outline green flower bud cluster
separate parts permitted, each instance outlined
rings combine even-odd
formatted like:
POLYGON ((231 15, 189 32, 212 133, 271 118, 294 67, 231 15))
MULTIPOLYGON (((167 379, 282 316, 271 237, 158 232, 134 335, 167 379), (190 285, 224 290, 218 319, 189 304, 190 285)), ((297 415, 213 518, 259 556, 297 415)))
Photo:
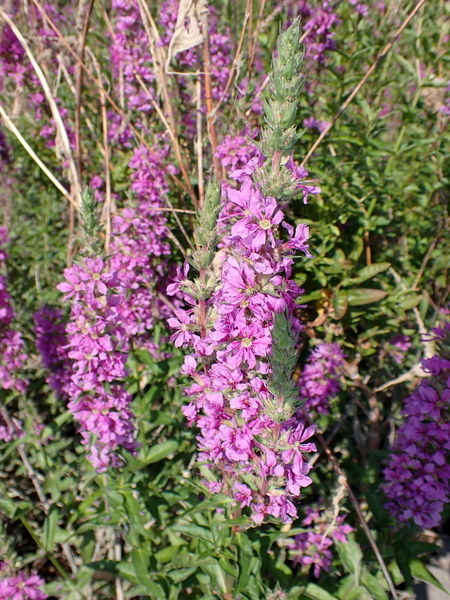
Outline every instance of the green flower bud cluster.
POLYGON ((220 186, 217 182, 213 181, 208 184, 206 189, 204 205, 197 211, 197 223, 194 230, 194 237, 198 248, 193 252, 190 263, 199 271, 208 267, 212 264, 215 256, 217 244, 220 238, 217 234, 217 218, 222 207, 220 197, 220 186))
POLYGON ((300 400, 298 388, 292 376, 295 367, 297 362, 298 354, 297 346, 298 342, 298 334, 292 332, 291 323, 285 313, 277 313, 274 318, 274 325, 271 333, 272 339, 272 353, 269 359, 272 371, 272 376, 268 387, 273 396, 265 404, 265 412, 273 421, 280 423, 289 419, 301 405, 304 401, 300 400))
POLYGON ((81 198, 80 216, 82 231, 82 237, 83 253, 89 256, 98 256, 102 255, 103 241, 100 234, 103 228, 99 220, 98 204, 94 197, 93 190, 87 186, 82 193, 81 198))
POLYGON ((279 36, 277 45, 278 55, 272 62, 272 67, 270 75, 271 91, 271 98, 266 99, 264 103, 264 111, 267 125, 264 129, 260 146, 265 156, 272 157, 277 154, 283 157, 291 155, 295 144, 301 135, 296 130, 294 123, 296 118, 300 95, 304 81, 304 77, 300 71, 304 53, 300 42, 301 32, 299 20, 297 18, 287 30, 279 36))

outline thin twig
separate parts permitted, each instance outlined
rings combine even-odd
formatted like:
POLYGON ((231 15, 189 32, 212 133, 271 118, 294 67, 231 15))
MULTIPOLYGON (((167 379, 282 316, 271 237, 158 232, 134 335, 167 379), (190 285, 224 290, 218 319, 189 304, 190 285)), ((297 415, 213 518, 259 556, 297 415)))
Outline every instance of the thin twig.
POLYGON ((266 2, 266 0, 261 0, 259 13, 256 27, 251 37, 252 41, 252 48, 248 64, 248 72, 251 74, 256 54, 256 50, 258 42, 258 37, 262 23, 266 2))
POLYGON ((440 238, 440 233, 443 225, 441 223, 440 227, 436 235, 430 244, 424 257, 418 272, 414 280, 412 287, 416 288, 422 276, 424 271, 433 251, 437 244, 440 238))
MULTIPOLYGON (((339 432, 350 414, 353 408, 349 405, 337 424, 335 426, 326 441, 327 445, 330 445, 334 438, 339 432)), ((317 452, 308 462, 311 467, 313 467, 322 455, 324 451, 322 450, 321 452, 317 452)))
MULTIPOLYGON (((120 541, 120 534, 119 530, 115 530, 114 549, 114 558, 116 563, 120 563, 122 559, 122 547, 120 541)), ((121 578, 116 576, 115 580, 116 596, 116 600, 124 600, 124 597, 121 578)))
MULTIPOLYGON (((85 122, 96 145, 99 151, 104 158, 105 155, 104 148, 98 137, 93 124, 91 120, 87 115, 85 107, 81 104, 81 114, 83 115, 85 122)), ((66 80, 68 86, 75 98, 76 93, 76 89, 73 80, 72 80, 65 64, 63 60, 61 54, 59 58, 61 68, 66 80)))
MULTIPOLYGON (((89 24, 93 8, 94 0, 90 0, 88 5, 86 14, 81 31, 79 32, 78 45, 78 50, 79 62, 76 67, 75 84, 75 156, 79 175, 81 181, 82 164, 81 141, 81 101, 84 71, 80 64, 84 62, 84 55, 87 36, 89 28, 89 24)), ((83 0, 80 1, 79 11, 83 4, 83 0)))
POLYGON ((402 24, 397 30, 391 40, 382 50, 378 55, 375 61, 364 76, 341 106, 333 118, 314 143, 302 161, 301 166, 304 166, 311 157, 324 138, 326 137, 334 125, 374 71, 409 23, 427 0, 420 0, 402 24))
POLYGON ((0 114, 6 125, 16 137, 30 156, 36 163, 55 186, 68 200, 72 204, 76 207, 78 206, 76 201, 72 197, 68 191, 58 180, 37 155, 22 135, 6 112, 0 103, 0 114))
POLYGON ((282 0, 284 1, 279 4, 275 7, 275 8, 262 23, 261 26, 261 32, 265 31, 270 25, 275 18, 281 13, 283 12, 289 1, 290 0, 282 0))
POLYGON ((204 186, 203 163, 203 149, 202 126, 202 116, 201 93, 201 85, 200 78, 197 78, 196 85, 196 107, 197 113, 196 120, 197 138, 196 142, 197 146, 197 161, 198 177, 199 199, 199 208, 202 209, 204 202, 204 186))
MULTIPOLYGON (((103 142, 104 150, 105 188, 105 200, 102 213, 102 218, 105 225, 105 252, 107 256, 109 253, 109 248, 111 232, 111 208, 112 204, 111 187, 110 160, 108 129, 108 124, 105 93, 103 87, 100 92, 101 114, 102 120, 103 142)), ((94 54, 93 54, 88 47, 88 51, 95 69, 101 81, 101 71, 100 66, 94 54)))
POLYGON ((388 388, 401 383, 412 380, 417 377, 421 377, 421 378, 429 376, 423 369, 419 363, 403 374, 391 380, 376 388, 375 388, 374 392, 377 393, 383 391, 388 388))
MULTIPOLYGON (((38 0, 31 0, 41 13, 47 19, 48 23, 59 39, 64 46, 72 56, 76 62, 76 64, 80 64, 90 80, 91 80, 99 91, 102 87, 102 83, 98 81, 96 77, 91 73, 85 63, 80 61, 78 55, 72 48, 53 21, 48 15, 45 10, 40 4, 38 0)), ((129 117, 117 104, 110 95, 105 90, 105 96, 109 103, 115 111, 127 125, 136 137, 149 151, 153 152, 152 148, 147 142, 144 137, 131 121, 129 117)), ((161 167, 175 183, 178 186, 186 193, 189 193, 188 189, 178 177, 177 177, 168 169, 166 164, 155 154, 155 159, 161 167)))
MULTIPOLYGON (((360 521, 363 529, 371 546, 380 565, 382 571, 390 590, 393 600, 397 600, 397 595, 396 590, 389 573, 384 560, 369 528, 366 522, 358 501, 351 488, 346 477, 334 455, 320 433, 316 432, 315 435, 328 457, 334 469, 338 475, 338 481, 345 489, 354 507, 360 521)), ((310 416, 304 408, 302 408, 303 416, 310 425, 314 424, 310 416)))
POLYGON ((205 97, 206 105, 207 128, 212 150, 215 177, 217 181, 221 181, 221 169, 218 157, 216 156, 216 152, 218 143, 217 136, 217 132, 215 126, 212 99, 211 70, 211 60, 209 42, 209 35, 208 12, 206 11, 202 13, 201 19, 202 21, 203 43, 204 80, 205 97))
MULTIPOLYGON (((81 100, 84 72, 78 63, 76 68, 75 101, 75 160, 80 186, 82 179, 82 163, 81 140, 81 121, 80 117, 81 107, 81 100)), ((84 59, 84 51, 94 0, 87 0, 89 2, 85 19, 79 32, 78 45, 78 51, 81 63, 84 59)), ((75 217, 75 211, 73 205, 69 204, 69 227, 66 264, 68 268, 71 266, 74 241, 75 217)), ((77 21, 82 19, 82 14, 86 4, 86 0, 81 0, 78 7, 78 17, 77 21)))
MULTIPOLYGON (((165 65, 166 59, 163 47, 160 43, 160 37, 155 23, 148 6, 144 0, 138 0, 140 12, 144 28, 148 39, 150 51, 151 52, 156 76, 161 88, 164 105, 170 124, 174 148, 186 185, 189 194, 195 207, 198 205, 198 200, 191 183, 183 158, 177 134, 176 122, 166 80, 165 65)), ((145 86, 141 79, 141 85, 145 86)))
MULTIPOLYGON (((220 99, 217 104, 212 110, 212 120, 215 121, 217 113, 225 100, 231 86, 238 63, 244 41, 246 28, 249 17, 251 7, 252 3, 252 0, 247 0, 243 24, 242 27, 240 39, 238 45, 233 61, 226 84, 223 92, 220 99)), ((205 74, 205 84, 206 82, 206 72, 205 74)))
POLYGON ((176 313, 176 307, 162 292, 158 292, 157 295, 160 300, 165 304, 175 313, 176 313))
POLYGON ((40 82, 49 105, 66 153, 75 190, 75 195, 77 202, 79 206, 81 190, 76 167, 67 132, 65 127, 59 110, 47 80, 39 64, 35 58, 26 40, 11 18, 6 14, 4 10, 0 8, 0 15, 12 30, 25 51, 33 67, 40 82))

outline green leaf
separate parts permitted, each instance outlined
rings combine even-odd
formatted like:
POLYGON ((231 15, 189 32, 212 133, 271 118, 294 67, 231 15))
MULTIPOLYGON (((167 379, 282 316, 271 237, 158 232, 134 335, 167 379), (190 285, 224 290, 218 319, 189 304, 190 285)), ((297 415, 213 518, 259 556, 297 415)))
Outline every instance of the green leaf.
POLYGON ((135 549, 132 550, 131 557, 137 579, 146 589, 149 595, 157 600, 164 600, 166 596, 161 586, 152 580, 149 575, 148 563, 149 561, 148 551, 143 549, 135 549))
POLYGON ((412 295, 403 300, 399 303, 399 307, 400 307, 405 310, 408 310, 415 307, 420 303, 422 299, 422 295, 412 295))
POLYGON ((288 600, 299 600, 302 595, 304 594, 305 590, 305 586, 293 586, 288 592, 288 600))
POLYGON ((179 550, 179 546, 170 545, 158 551, 154 555, 155 559, 159 562, 163 563, 167 563, 172 560, 179 550))
POLYGON ((348 308, 348 299, 346 291, 341 290, 334 295, 333 300, 334 315, 335 319, 339 319, 343 318, 348 308))
POLYGON ((210 530, 204 527, 195 525, 185 525, 179 524, 175 526, 174 525, 173 530, 186 535, 192 538, 196 538, 213 544, 214 542, 212 535, 210 530))
POLYGON ((354 284, 357 283, 361 283, 387 270, 392 264, 384 261, 383 263, 377 263, 368 265, 363 268, 357 273, 356 277, 351 279, 350 283, 354 284))
POLYGON ((103 571, 110 573, 123 579, 137 585, 138 581, 132 564, 127 562, 119 562, 106 560, 102 560, 93 562, 85 564, 86 567, 95 571, 103 571))
POLYGON ((385 590, 381 584, 370 572, 364 571, 361 577, 361 582, 367 589, 375 600, 389 600, 388 596, 385 590))
POLYGON ((230 562, 225 556, 221 556, 219 560, 219 564, 221 568, 222 568, 224 572, 236 579, 238 578, 238 571, 237 567, 230 562))
POLYGON ((218 587, 225 593, 227 592, 227 588, 226 575, 222 569, 217 561, 214 565, 205 565, 201 567, 202 571, 206 574, 209 575, 212 581, 212 587, 218 587))
POLYGON ((146 465, 154 463, 167 458, 170 454, 174 454, 178 448, 179 444, 176 440, 167 440, 163 442, 152 446, 145 456, 143 462, 146 465))
POLYGON ((10 499, 4 498, 0 498, 0 511, 5 514, 6 514, 9 519, 13 519, 17 508, 17 503, 10 499))
POLYGON ((54 506, 52 506, 48 515, 45 520, 43 528, 43 546, 47 552, 52 553, 53 551, 55 537, 56 531, 58 524, 59 514, 57 508, 54 506))
POLYGON ((167 573, 168 578, 169 577, 176 583, 183 581, 189 577, 194 573, 195 573, 199 567, 195 566, 189 568, 174 570, 167 573))
POLYGON ((217 560, 211 556, 210 550, 208 551, 201 554, 202 555, 187 553, 189 554, 183 554, 176 556, 170 566, 176 568, 186 568, 195 566, 198 567, 209 565, 217 565, 217 560))
POLYGON ((239 568, 240 572, 235 592, 236 595, 245 590, 251 572, 253 553, 252 547, 246 534, 242 532, 237 534, 239 551, 239 568))
POLYGON ((355 288, 348 290, 348 302, 350 306, 359 306, 379 301, 387 296, 388 292, 379 289, 365 288, 355 288))
POLYGON ((321 587, 316 584, 312 583, 308 583, 308 584, 304 592, 305 595, 313 600, 337 600, 337 598, 321 587))
POLYGON ((449 595, 450 595, 449 591, 445 589, 443 585, 439 581, 428 569, 420 560, 415 559, 410 562, 411 575, 415 578, 419 580, 433 585, 442 591, 449 595))
POLYGON ((361 586, 356 586, 358 587, 353 588, 349 594, 345 597, 345 600, 372 600, 372 599, 366 588, 361 586))
POLYGON ((322 296, 322 291, 320 290, 316 290, 316 291, 300 296, 296 299, 299 303, 307 303, 316 300, 320 299, 322 296))
POLYGON ((341 560, 346 570, 354 576, 357 584, 358 585, 361 569, 361 563, 363 555, 359 546, 353 539, 349 539, 347 543, 339 542, 335 542, 335 545, 341 560))

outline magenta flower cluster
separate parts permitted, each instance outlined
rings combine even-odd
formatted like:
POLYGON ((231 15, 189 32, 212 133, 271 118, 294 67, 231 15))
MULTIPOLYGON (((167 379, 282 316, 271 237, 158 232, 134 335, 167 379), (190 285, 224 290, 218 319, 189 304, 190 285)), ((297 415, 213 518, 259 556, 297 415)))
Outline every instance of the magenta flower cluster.
POLYGON ((335 541, 347 543, 347 535, 354 530, 350 525, 344 523, 346 515, 339 514, 335 519, 332 511, 320 509, 320 502, 317 507, 310 506, 306 507, 306 517, 302 520, 302 525, 309 528, 308 530, 295 536, 292 542, 288 542, 289 553, 295 564, 299 564, 308 568, 311 567, 313 570, 314 577, 319 578, 321 570, 328 572, 333 558, 331 549, 335 541))
POLYGON ((409 336, 403 335, 397 335, 389 340, 388 353, 393 359, 397 364, 401 364, 405 357, 406 352, 411 348, 412 344, 409 336))
POLYGON ((261 523, 268 515, 288 522, 297 515, 292 502, 311 481, 304 453, 315 450, 314 444, 308 441, 315 429, 294 418, 281 423, 268 416, 270 409, 276 402, 270 390, 271 370, 270 360, 272 343, 271 331, 276 313, 286 313, 295 331, 300 331, 302 325, 293 315, 296 306, 295 301, 303 293, 291 278, 293 256, 298 249, 308 255, 308 226, 300 225, 295 229, 285 221, 282 209, 274 197, 265 197, 249 175, 253 167, 248 163, 243 169, 232 174, 239 182, 237 189, 226 186, 227 200, 236 207, 232 218, 223 215, 229 226, 229 242, 219 255, 221 262, 219 280, 210 298, 197 300, 195 285, 187 280, 188 265, 179 274, 178 281, 167 288, 169 294, 183 294, 189 308, 178 312, 167 322, 175 331, 171 339, 176 345, 192 349, 193 353, 186 357, 183 370, 196 381, 187 391, 192 401, 182 409, 189 423, 199 426, 199 460, 212 465, 219 478, 207 484, 212 492, 230 492, 241 507, 250 507, 254 523, 261 523), (285 240, 279 236, 280 224, 285 232, 285 240))
POLYGON ((422 361, 422 367, 431 376, 422 380, 417 388, 407 399, 402 413, 404 420, 400 427, 394 444, 391 449, 392 454, 387 467, 384 471, 385 483, 383 487, 388 499, 387 508, 397 520, 404 522, 411 520, 421 528, 431 528, 439 525, 444 506, 450 499, 450 337, 450 323, 446 322, 442 327, 432 330, 440 354, 422 361))
POLYGON ((342 350, 338 343, 333 343, 319 342, 312 350, 300 376, 298 382, 301 397, 306 400, 306 408, 310 411, 316 411, 323 414, 328 414, 330 409, 330 400, 338 394, 341 388, 339 379, 340 379, 339 369, 344 365, 344 355, 342 350))
POLYGON ((310 117, 303 120, 303 126, 308 129, 316 129, 321 133, 324 131, 329 124, 329 122, 325 120, 320 121, 314 118, 314 117, 310 117))
POLYGON ((315 64, 326 64, 327 52, 334 49, 334 37, 335 33, 334 29, 341 22, 335 11, 335 4, 330 0, 314 3, 307 0, 300 0, 296 9, 302 20, 302 29, 307 34, 305 39, 307 51, 307 57, 309 62, 315 64))
POLYGON ((450 81, 446 90, 446 95, 445 100, 443 105, 440 109, 440 112, 447 116, 450 116, 450 81))
POLYGON ((135 207, 128 207, 112 219, 112 229, 110 270, 124 292, 121 304, 118 308, 123 327, 126 332, 127 343, 136 347, 145 347, 151 351, 155 350, 151 337, 151 331, 155 318, 159 319, 168 316, 167 308, 157 296, 158 288, 166 278, 168 270, 167 257, 170 253, 170 247, 167 240, 168 231, 167 214, 164 210, 167 206, 165 198, 169 191, 166 175, 159 164, 167 160, 168 147, 155 148, 153 152, 142 146, 135 149, 129 163, 132 170, 131 186, 136 198, 135 207))
POLYGON ((7 229, 0 226, 0 387, 7 390, 14 389, 20 392, 24 392, 27 386, 26 381, 17 374, 22 367, 27 357, 24 350, 24 342, 20 333, 12 328, 12 324, 14 317, 14 313, 9 292, 8 293, 7 282, 6 274, 6 260, 8 255, 5 247, 9 241, 7 229))
POLYGON ((27 575, 23 572, 19 572, 16 576, 4 576, 6 572, 6 567, 5 563, 0 563, 0 600, 46 600, 49 596, 41 589, 45 581, 36 574, 27 575))
POLYGON ((126 334, 123 328, 120 308, 124 297, 117 289, 119 283, 113 273, 108 272, 107 264, 101 258, 86 258, 84 264, 65 269, 65 281, 56 287, 65 294, 64 300, 72 299, 71 320, 66 327, 69 349, 68 356, 73 360, 73 372, 68 391, 70 399, 69 408, 80 425, 82 443, 90 447, 88 458, 96 469, 101 472, 111 465, 116 466, 121 463, 117 452, 120 445, 130 452, 135 451, 133 416, 130 409, 131 397, 122 384, 127 374, 125 365, 127 358, 126 350, 127 346, 126 334))
MULTIPOLYGON (((233 172, 244 167, 253 158, 262 156, 261 152, 255 144, 250 141, 246 135, 226 135, 221 143, 217 146, 216 153, 216 157, 219 158, 221 165, 229 172, 233 172)), ((256 131, 252 133, 256 136, 256 131)))

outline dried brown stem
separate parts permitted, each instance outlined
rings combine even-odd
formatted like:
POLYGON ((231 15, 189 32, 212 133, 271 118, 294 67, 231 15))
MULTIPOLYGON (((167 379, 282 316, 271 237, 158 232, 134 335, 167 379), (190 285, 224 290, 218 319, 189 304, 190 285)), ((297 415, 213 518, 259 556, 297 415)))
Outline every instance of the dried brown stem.
MULTIPOLYGON (((40 4, 38 0, 31 0, 41 13, 47 20, 49 25, 56 34, 64 46, 74 58, 77 64, 80 64, 88 77, 99 91, 102 87, 102 83, 98 81, 96 77, 91 73, 85 63, 80 62, 77 54, 72 48, 53 21, 48 15, 45 10, 40 4)), ((135 127, 126 114, 117 104, 110 95, 105 90, 105 97, 114 110, 130 128, 130 129, 136 137, 148 150, 153 151, 151 147, 147 142, 139 130, 135 127)), ((181 180, 170 172, 164 162, 155 156, 162 170, 164 170, 177 186, 179 186, 185 193, 189 193, 186 187, 181 180)))
MULTIPOLYGON (((75 157, 79 175, 81 179, 82 165, 81 138, 81 101, 84 71, 80 64, 84 62, 84 56, 87 36, 89 28, 89 24, 94 4, 94 0, 89 0, 86 15, 78 37, 78 53, 79 61, 76 67, 75 84, 75 157)), ((79 11, 79 15, 81 19, 82 10, 85 6, 84 0, 80 0, 79 11)))
POLYGON ((260 32, 263 17, 266 3, 266 0, 261 0, 259 13, 256 27, 251 37, 252 41, 252 46, 249 59, 248 66, 248 72, 251 73, 253 66, 256 54, 256 50, 258 42, 258 36, 260 32))
POLYGON ((355 97, 396 41, 404 30, 426 1, 427 0, 420 0, 402 24, 397 30, 390 41, 381 51, 374 62, 370 67, 367 72, 348 97, 339 109, 333 118, 314 143, 302 161, 301 166, 305 166, 306 164, 322 141, 328 134, 334 125, 355 97))
POLYGON ((197 146, 197 159, 198 177, 199 199, 199 208, 202 209, 204 202, 204 185, 203 162, 203 149, 202 126, 202 116, 201 93, 201 82, 199 77, 196 82, 196 104, 197 116, 196 120, 197 138, 196 142, 197 146))
MULTIPOLYGON (((80 183, 81 185, 82 177, 82 163, 81 140, 81 100, 84 72, 79 63, 76 68, 75 81, 75 162, 80 183)), ((84 58, 84 52, 94 0, 88 0, 88 4, 86 7, 86 0, 80 0, 77 18, 78 24, 82 26, 79 27, 78 44, 79 61, 83 62, 84 58), (87 8, 86 15, 83 22, 83 11, 87 8)), ((74 241, 75 217, 74 207, 70 203, 69 208, 69 228, 66 263, 69 268, 71 266, 74 241)))
MULTIPOLYGON (((54 23, 39 3, 38 0, 32 0, 38 9, 47 19, 50 26, 64 45, 74 58, 82 67, 90 80, 94 83, 98 90, 103 89, 103 85, 97 79, 89 70, 85 64, 80 62, 78 57, 54 23)), ((105 97, 116 112, 126 123, 136 137, 149 151, 153 153, 153 149, 147 142, 140 132, 133 124, 123 110, 117 104, 108 93, 104 90, 105 97)), ((161 168, 185 193, 190 193, 185 186, 167 167, 155 154, 154 156, 161 168)), ((192 244, 180 220, 174 211, 174 217, 189 246, 192 247, 192 244)), ((174 208, 169 198, 165 195, 165 200, 170 209, 174 208)))
POLYGON ((67 132, 65 127, 58 107, 51 89, 46 77, 35 57, 27 41, 10 17, 6 14, 4 10, 0 8, 0 15, 9 26, 20 43, 24 50, 39 80, 55 121, 56 127, 64 148, 69 165, 69 170, 71 175, 72 183, 74 187, 77 204, 79 204, 81 195, 81 190, 77 171, 67 132))
MULTIPOLYGON (((159 42, 159 34, 155 23, 148 6, 144 0, 138 0, 142 20, 149 44, 149 47, 152 55, 156 78, 160 86, 165 110, 168 116, 168 120, 170 124, 171 136, 175 152, 185 181, 186 187, 195 207, 198 205, 198 200, 191 183, 190 179, 182 154, 177 134, 176 120, 170 99, 166 77, 165 68, 166 59, 163 47, 159 42)), ((139 77, 140 83, 148 95, 151 96, 141 78, 139 77)))
POLYGON ((55 186, 68 200, 72 204, 77 207, 77 203, 70 194, 69 192, 59 181, 37 155, 22 135, 0 103, 0 114, 3 119, 5 124, 17 138, 26 151, 55 186))
MULTIPOLYGON (((102 218, 105 225, 105 254, 109 255, 109 248, 111 233, 111 208, 112 204, 111 187, 110 158, 108 131, 108 124, 106 102, 104 88, 100 89, 100 97, 102 124, 104 155, 105 185, 105 200, 102 213, 102 218)), ((101 70, 95 55, 88 49, 95 69, 100 80, 101 80, 101 70)))
POLYGON ((205 97, 207 113, 207 128, 212 150, 215 177, 217 181, 221 181, 221 169, 219 161, 216 155, 217 146, 218 144, 216 126, 215 128, 212 98, 211 69, 211 61, 209 41, 209 34, 208 13, 205 11, 202 15, 203 50, 204 74, 204 81, 205 97))

